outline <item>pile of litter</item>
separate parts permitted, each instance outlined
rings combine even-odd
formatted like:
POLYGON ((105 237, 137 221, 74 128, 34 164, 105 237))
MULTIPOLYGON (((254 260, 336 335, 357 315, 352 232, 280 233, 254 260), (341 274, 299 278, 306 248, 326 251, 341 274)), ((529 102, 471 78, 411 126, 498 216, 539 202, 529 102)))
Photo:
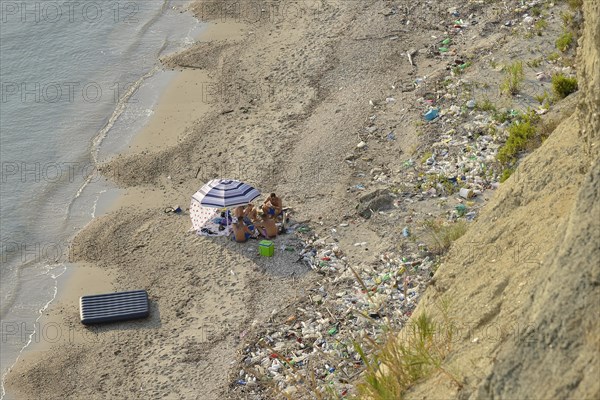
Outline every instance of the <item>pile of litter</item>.
POLYGON ((343 397, 352 389, 351 380, 363 370, 363 364, 354 343, 363 343, 365 337, 376 337, 389 327, 398 329, 408 320, 421 294, 432 275, 431 270, 433 262, 428 258, 423 259, 403 258, 393 253, 382 254, 377 265, 350 268, 345 257, 335 242, 327 242, 305 227, 297 227, 296 232, 306 245, 301 252, 303 261, 323 276, 319 287, 308 290, 305 300, 274 315, 272 319, 264 324, 256 335, 248 337, 241 356, 238 375, 232 378, 232 391, 249 396, 275 390, 299 398, 308 387, 320 391, 331 390, 343 397))

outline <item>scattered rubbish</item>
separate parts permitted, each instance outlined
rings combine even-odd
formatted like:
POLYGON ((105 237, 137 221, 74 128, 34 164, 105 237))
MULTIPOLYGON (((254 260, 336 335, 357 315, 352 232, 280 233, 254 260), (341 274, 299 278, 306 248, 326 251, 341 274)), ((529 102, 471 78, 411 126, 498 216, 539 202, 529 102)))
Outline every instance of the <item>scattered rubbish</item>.
POLYGON ((459 69, 462 70, 463 70, 469 67, 470 65, 471 67, 471 63, 470 62, 466 62, 464 63, 459 65, 459 69))
MULTIPOLYGON (((266 375, 278 384, 278 390, 289 395, 298 392, 296 384, 310 373, 316 378, 315 383, 322 388, 327 388, 344 395, 353 389, 347 378, 360 366, 361 356, 354 345, 357 335, 379 335, 384 332, 385 326, 378 321, 387 317, 391 328, 396 329, 406 324, 430 278, 433 261, 427 257, 400 256, 392 252, 380 254, 377 268, 358 269, 354 271, 348 268, 346 258, 336 243, 329 243, 312 232, 302 237, 307 246, 302 251, 303 258, 315 271, 325 276, 319 287, 309 289, 307 299, 295 304, 295 308, 272 314, 271 318, 262 329, 251 336, 246 335, 239 363, 241 368, 232 380, 237 388, 256 385, 253 390, 260 390, 260 378, 266 375), (351 285, 342 290, 338 289, 341 282, 351 285), (359 274, 361 282, 354 278, 354 273, 359 274)), ((366 246, 367 242, 357 242, 354 246, 366 246)))
MULTIPOLYGON (((363 138, 375 147, 386 146, 393 152, 396 127, 391 125, 384 131, 386 122, 380 111, 400 105, 392 96, 368 102, 376 109, 370 111, 365 130, 368 136, 361 135, 356 150, 346 158, 347 166, 353 169, 352 177, 360 179, 347 186, 347 191, 359 201, 355 214, 322 229, 326 237, 322 237, 307 227, 294 229, 305 245, 295 247, 299 262, 304 263, 322 277, 314 287, 307 289, 307 296, 278 313, 274 313, 268 323, 246 338, 240 359, 245 374, 231 378, 230 383, 240 391, 248 390, 245 386, 233 384, 240 379, 250 384, 263 385, 257 376, 271 380, 286 397, 299 398, 299 382, 303 382, 307 376, 314 376, 317 387, 324 393, 327 389, 342 397, 353 390, 348 380, 365 367, 354 346, 357 337, 366 336, 376 338, 384 331, 382 321, 390 321, 392 330, 404 326, 414 311, 417 303, 436 270, 434 260, 428 257, 430 250, 416 230, 422 220, 415 203, 426 202, 428 207, 437 207, 440 211, 436 218, 445 217, 449 221, 461 220, 472 221, 477 217, 487 190, 499 188, 499 174, 495 169, 497 152, 506 140, 506 130, 518 114, 515 110, 500 109, 493 113, 473 98, 463 96, 471 85, 463 74, 455 73, 471 66, 470 58, 454 49, 465 30, 476 22, 473 15, 461 15, 455 8, 449 12, 455 20, 446 21, 447 35, 434 39, 431 45, 417 54, 430 58, 445 59, 449 66, 443 76, 412 78, 408 81, 393 84, 392 89, 415 92, 418 106, 428 108, 422 117, 428 122, 442 116, 435 124, 424 124, 423 131, 428 135, 428 145, 415 160, 401 158, 390 165, 382 165, 363 138), (361 217, 391 220, 381 229, 390 237, 397 237, 399 228, 404 238, 401 252, 388 250, 374 256, 371 263, 353 264, 347 260, 367 251, 369 255, 375 250, 374 241, 350 243, 351 256, 346 257, 337 242, 347 230, 338 228, 363 223, 361 217), (456 53, 455 59, 438 53, 456 53), (496 118, 496 114, 504 117, 501 123, 496 118)), ((410 50, 405 53, 412 66, 415 52, 410 50)), ((318 223, 325 226, 325 219, 318 223)))
POLYGON ((463 204, 460 204, 456 206, 455 209, 457 213, 458 217, 460 217, 464 216, 468 208, 463 204))
POLYGON ((469 199, 473 197, 474 195, 474 193, 472 189, 465 188, 461 188, 459 192, 459 196, 465 199, 469 199))
POLYGON ((544 72, 537 72, 536 75, 536 79, 539 81, 544 82, 548 82, 551 80, 551 76, 548 73, 544 72))
POLYGON ((413 66, 415 65, 413 60, 413 56, 416 54, 416 50, 414 49, 409 49, 407 52, 407 57, 411 66, 413 66))
POLYGON ((428 112, 424 114, 424 118, 428 121, 431 121, 438 117, 439 111, 438 109, 434 108, 433 108, 428 111, 428 112))
POLYGON ((178 214, 182 213, 182 209, 178 205, 174 207, 168 207, 163 211, 166 213, 173 213, 178 214))
POLYGON ((474 220, 477 215, 477 212, 473 211, 466 214, 465 215, 466 219, 469 221, 470 221, 474 220))

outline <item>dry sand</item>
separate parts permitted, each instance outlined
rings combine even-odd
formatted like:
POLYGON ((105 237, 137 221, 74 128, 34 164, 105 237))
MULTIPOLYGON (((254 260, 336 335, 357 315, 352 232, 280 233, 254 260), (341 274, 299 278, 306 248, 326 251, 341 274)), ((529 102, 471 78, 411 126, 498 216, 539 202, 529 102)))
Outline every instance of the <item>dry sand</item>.
MULTIPOLYGON (((186 210, 192 194, 207 180, 216 176, 243 179, 266 192, 275 191, 296 210, 296 220, 310 221, 324 238, 343 220, 351 226, 338 232, 336 238, 354 266, 371 263, 382 253, 401 240, 402 224, 377 214, 367 221, 355 215, 360 194, 347 190, 361 181, 345 161, 361 140, 368 140, 368 149, 357 157, 357 170, 386 169, 393 184, 403 183, 402 163, 428 144, 428 138, 417 134, 421 111, 414 103, 419 94, 403 91, 419 76, 446 75, 446 62, 426 57, 426 50, 445 29, 440 23, 440 15, 446 16, 451 2, 439 2, 439 13, 432 13, 430 5, 401 0, 393 9, 387 2, 330 2, 308 3, 306 13, 258 21, 217 21, 193 49, 164 61, 167 68, 183 69, 163 95, 148 126, 134 141, 129 151, 101 168, 105 175, 127 190, 109 214, 93 221, 74 241, 74 258, 97 271, 108 271, 108 281, 101 272, 76 272, 78 284, 71 283, 48 313, 63 326, 81 329, 94 340, 57 344, 24 357, 7 379, 7 390, 18 398, 95 399, 116 398, 229 399, 231 365, 236 364, 240 341, 272 314, 298 300, 306 288, 318 285, 319 277, 296 261, 296 254, 277 250, 274 259, 259 258, 254 242, 242 245, 191 234, 189 215, 164 214, 165 207, 179 205, 186 210), (151 300, 150 319, 90 329, 80 328, 76 299, 80 294, 108 290, 147 289, 151 300), (374 115, 382 131, 374 135, 364 134, 374 115), (416 66, 409 65, 405 52, 412 48, 424 50, 415 57, 416 66), (209 82, 211 99, 203 98, 202 84, 209 82), (385 139, 386 132, 395 131, 397 139, 392 142, 385 139), (356 242, 369 242, 368 248, 352 246, 356 242), (396 100, 393 104, 381 105, 392 95, 396 100)), ((457 46, 483 57, 507 42, 506 35, 491 12, 484 15, 468 37, 457 37, 457 46)), ((528 45, 503 48, 505 58, 523 56, 528 45)), ((276 246, 297 244, 292 234, 276 238, 276 246)), ((405 211, 411 215, 433 211, 431 203, 405 211)), ((488 71, 475 70, 479 79, 490 79, 488 71)))

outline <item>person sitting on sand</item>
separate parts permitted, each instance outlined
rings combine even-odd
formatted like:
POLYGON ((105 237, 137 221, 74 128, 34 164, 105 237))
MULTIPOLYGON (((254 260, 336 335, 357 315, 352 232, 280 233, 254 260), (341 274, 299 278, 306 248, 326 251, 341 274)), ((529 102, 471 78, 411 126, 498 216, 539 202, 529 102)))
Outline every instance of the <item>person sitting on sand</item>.
POLYGON ((272 216, 265 214, 262 221, 256 223, 255 225, 260 233, 267 239, 275 238, 277 235, 277 226, 272 216))
POLYGON ((252 203, 249 203, 244 209, 244 219, 246 223, 251 222, 256 222, 258 218, 257 214, 257 210, 252 203))
POLYGON ((233 235, 231 239, 239 243, 245 242, 252 237, 252 232, 249 227, 245 225, 242 219, 238 219, 232 226, 233 230, 233 235))
POLYGON ((281 214, 283 209, 282 202, 281 198, 277 197, 275 193, 271 193, 269 197, 265 200, 262 206, 262 210, 265 215, 269 215, 275 217, 281 214))
POLYGON ((236 218, 241 219, 245 216, 244 210, 244 206, 238 206, 234 208, 233 213, 236 218))

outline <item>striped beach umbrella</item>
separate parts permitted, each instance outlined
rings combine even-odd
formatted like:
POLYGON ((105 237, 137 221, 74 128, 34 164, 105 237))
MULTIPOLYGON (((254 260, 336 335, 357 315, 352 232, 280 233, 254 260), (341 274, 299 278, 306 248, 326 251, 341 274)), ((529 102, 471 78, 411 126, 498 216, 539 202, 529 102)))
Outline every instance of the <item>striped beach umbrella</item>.
POLYGON ((255 199, 260 196, 260 192, 253 187, 243 182, 235 180, 219 179, 215 179, 202 186, 192 197, 192 202, 197 201, 202 207, 221 208, 231 208, 242 205, 247 205, 255 199))
POLYGON ((220 230, 215 226, 213 222, 220 209, 227 209, 248 204, 261 195, 258 190, 247 184, 236 180, 214 179, 203 186, 193 195, 190 208, 190 215, 194 229, 200 234, 208 229, 212 234, 221 235, 228 235, 230 231, 228 212, 225 217, 226 225, 224 230, 220 230))

